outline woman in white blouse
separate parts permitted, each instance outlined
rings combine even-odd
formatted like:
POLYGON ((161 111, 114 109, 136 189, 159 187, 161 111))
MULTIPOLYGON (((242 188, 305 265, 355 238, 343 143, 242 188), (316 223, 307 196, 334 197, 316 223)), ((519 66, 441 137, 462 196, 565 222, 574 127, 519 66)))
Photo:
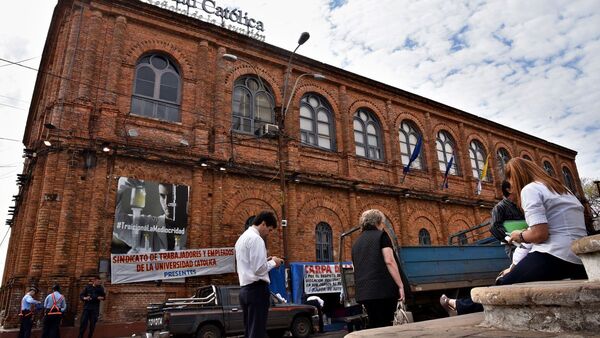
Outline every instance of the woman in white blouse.
POLYGON ((510 235, 510 241, 520 243, 531 243, 532 247, 528 255, 521 260, 510 272, 498 280, 496 284, 501 285, 537 281, 544 281, 566 279, 587 279, 581 260, 571 250, 571 242, 587 235, 584 219, 583 206, 575 196, 558 180, 550 176, 540 167, 533 162, 522 158, 513 158, 506 165, 505 170, 506 178, 510 183, 516 194, 516 203, 524 212, 528 228, 524 230, 515 230, 510 235))

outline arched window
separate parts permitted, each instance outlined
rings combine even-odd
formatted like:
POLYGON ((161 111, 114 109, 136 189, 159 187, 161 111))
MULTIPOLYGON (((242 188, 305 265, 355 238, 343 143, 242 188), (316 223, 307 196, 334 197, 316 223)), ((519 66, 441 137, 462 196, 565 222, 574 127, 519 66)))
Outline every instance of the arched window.
POLYGON ((356 149, 356 155, 376 160, 383 160, 383 142, 381 134, 382 134, 379 122, 373 113, 361 107, 354 115, 354 134, 356 149))
MULTIPOLYGON (((470 160, 472 171, 473 177, 480 178, 484 168, 487 155, 485 150, 482 144, 477 140, 472 140, 470 143, 469 150, 470 160)), ((486 177, 481 178, 486 181, 490 180, 489 170, 486 177)))
POLYGON ((455 149, 455 144, 453 139, 448 132, 442 130, 437 134, 436 143, 437 154, 439 166, 440 171, 445 172, 450 159, 454 156, 453 164, 449 171, 450 175, 459 175, 458 158, 455 149))
POLYGON ((562 170, 563 177, 565 184, 573 194, 577 194, 577 192, 573 177, 570 171, 567 167, 563 167, 562 170))
POLYGON ((504 179, 505 166, 506 164, 510 159, 511 158, 509 153, 508 152, 505 148, 498 148, 497 153, 498 167, 503 179, 504 179))
MULTIPOLYGON (((400 149, 402 163, 405 167, 409 162, 412 154, 417 144, 418 139, 422 136, 420 133, 412 122, 408 121, 402 121, 399 131, 400 149)), ((423 169, 423 164, 422 148, 418 156, 411 165, 411 168, 416 169, 423 169)))
POLYGON ((180 122, 180 105, 181 79, 179 71, 174 62, 169 58, 160 54, 150 54, 141 58, 136 65, 135 74, 135 79, 131 104, 131 114, 143 116, 173 122, 180 122))
POLYGON ((522 156, 522 158, 527 160, 532 161, 532 159, 529 155, 525 154, 522 156))
POLYGON ((246 220, 244 228, 246 230, 252 225, 256 216, 254 215, 251 216, 246 220))
POLYGON ((543 167, 547 174, 553 177, 556 177, 555 172, 553 167, 549 161, 544 161, 543 163, 543 167))
POLYGON ((431 239, 429 231, 424 228, 421 228, 419 231, 419 245, 424 246, 432 245, 431 244, 431 239))
POLYGON ((335 149, 334 141, 335 139, 332 109, 328 103, 322 96, 312 93, 308 93, 302 97, 300 104, 300 134, 302 143, 312 145, 331 150, 335 149))
POLYGON ((237 79, 234 84, 232 106, 232 129, 241 132, 255 134, 265 123, 274 123, 274 102, 272 90, 264 85, 264 81, 255 75, 243 76, 237 79))
POLYGON ((316 239, 316 262, 333 262, 333 250, 332 229, 326 222, 321 222, 317 224, 315 231, 316 239))

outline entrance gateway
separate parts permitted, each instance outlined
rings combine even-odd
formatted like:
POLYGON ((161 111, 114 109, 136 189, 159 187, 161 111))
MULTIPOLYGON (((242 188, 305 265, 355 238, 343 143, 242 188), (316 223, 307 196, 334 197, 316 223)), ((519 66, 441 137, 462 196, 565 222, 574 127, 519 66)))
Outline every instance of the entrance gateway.
POLYGON ((140 1, 203 21, 209 23, 220 26, 238 33, 243 34, 260 41, 265 41, 264 29, 264 25, 262 21, 249 17, 247 12, 244 12, 240 9, 230 8, 218 6, 216 0, 140 0, 140 1))

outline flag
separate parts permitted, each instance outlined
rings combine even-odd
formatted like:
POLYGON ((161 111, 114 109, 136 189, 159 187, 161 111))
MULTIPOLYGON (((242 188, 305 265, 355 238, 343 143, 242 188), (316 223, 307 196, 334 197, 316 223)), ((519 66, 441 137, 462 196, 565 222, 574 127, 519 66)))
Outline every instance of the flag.
POLYGON ((487 172, 488 168, 490 155, 488 154, 487 158, 480 175, 477 186, 476 194, 479 196, 482 190, 482 183, 483 179, 487 176, 487 172))
POLYGON ((447 164, 442 185, 442 191, 444 188, 448 188, 448 178, 449 172, 453 164, 453 162, 454 156, 452 156, 447 164))
POLYGON ((419 137, 411 155, 408 164, 403 168, 403 172, 405 176, 408 172, 409 172, 411 164, 418 158, 420 151, 422 143, 422 138, 420 135, 419 137))

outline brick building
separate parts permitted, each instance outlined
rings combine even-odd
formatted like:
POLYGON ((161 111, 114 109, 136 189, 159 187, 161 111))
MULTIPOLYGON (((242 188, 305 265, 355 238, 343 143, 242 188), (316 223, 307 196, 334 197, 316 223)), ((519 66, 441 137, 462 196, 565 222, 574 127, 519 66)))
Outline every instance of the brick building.
MULTIPOLYGON (((36 283, 44 292, 56 281, 60 282, 69 302, 68 324, 82 307, 76 296, 90 275, 100 274, 106 280, 116 206, 117 179, 127 177, 189 186, 187 248, 232 247, 247 221, 261 209, 272 209, 280 216, 284 200, 289 225, 268 243, 271 254, 285 255, 288 261, 327 261, 337 257, 337 237, 355 225, 361 212, 372 207, 383 211, 404 245, 446 245, 449 235, 487 220, 493 204, 501 198, 500 185, 503 159, 518 156, 529 157, 581 194, 575 160, 576 152, 428 99, 298 55, 293 60, 287 94, 300 75, 318 73, 326 79, 305 76, 299 80, 285 119, 285 136, 281 149, 276 139, 254 133, 268 123, 277 124, 276 107, 284 106, 284 80, 290 52, 222 27, 140 0, 60 0, 55 10, 45 47, 24 137, 26 159, 15 210, 0 301, 6 324, 16 323, 19 302, 27 286, 36 283), (420 137, 423 143, 420 155, 403 181, 403 168, 420 137), (489 153, 490 167, 480 194, 476 194, 478 179, 489 153), (286 191, 282 199, 279 170, 280 156, 285 170, 286 191), (447 189, 441 189, 446 166, 454 155, 447 189)), ((209 281, 235 281, 235 274, 217 276, 187 278, 184 284, 146 282, 114 285, 104 281, 109 296, 101 311, 105 322, 142 320, 146 304, 173 296, 184 296, 201 283, 209 281)))

